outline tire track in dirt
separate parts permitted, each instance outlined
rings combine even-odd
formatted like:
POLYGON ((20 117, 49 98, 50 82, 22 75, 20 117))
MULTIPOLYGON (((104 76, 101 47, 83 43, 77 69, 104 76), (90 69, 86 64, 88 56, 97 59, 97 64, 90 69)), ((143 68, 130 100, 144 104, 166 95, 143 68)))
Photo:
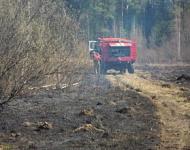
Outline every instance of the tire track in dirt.
POLYGON ((143 96, 148 97, 151 102, 156 106, 157 115, 159 116, 160 120, 161 131, 160 135, 161 141, 160 145, 158 149, 190 149, 189 145, 190 143, 190 119, 188 116, 190 113, 190 104, 184 102, 188 99, 187 98, 183 96, 183 92, 177 87, 174 85, 168 85, 167 83, 151 80, 149 80, 145 78, 140 77, 139 73, 137 73, 133 75, 118 75, 114 76, 112 75, 108 75, 107 78, 109 80, 114 84, 118 84, 124 86, 130 87, 139 93, 143 96))

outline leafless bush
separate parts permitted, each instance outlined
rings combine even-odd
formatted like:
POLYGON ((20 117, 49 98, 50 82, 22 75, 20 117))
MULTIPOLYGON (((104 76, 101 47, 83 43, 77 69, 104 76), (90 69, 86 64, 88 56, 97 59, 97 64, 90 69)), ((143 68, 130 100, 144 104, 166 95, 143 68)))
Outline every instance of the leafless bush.
POLYGON ((38 86, 45 83, 50 82, 49 84, 56 81, 56 83, 71 81, 72 76, 79 66, 79 55, 83 59, 84 57, 80 55, 81 51, 78 47, 79 43, 79 39, 77 38, 78 28, 77 24, 67 13, 64 7, 64 2, 57 0, 41 0, 37 1, 27 0, 0 0, 0 76, 0 104, 1 106, 5 104, 18 94, 22 92, 30 86, 38 86))

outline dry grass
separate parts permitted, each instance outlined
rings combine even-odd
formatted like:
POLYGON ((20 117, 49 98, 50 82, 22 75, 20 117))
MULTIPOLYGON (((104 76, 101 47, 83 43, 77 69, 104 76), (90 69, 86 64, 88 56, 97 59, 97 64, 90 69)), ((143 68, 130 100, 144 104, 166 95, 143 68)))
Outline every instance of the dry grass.
POLYGON ((90 116, 94 116, 94 110, 90 108, 89 109, 85 109, 81 110, 81 113, 80 111, 79 115, 90 116))
POLYGON ((99 129, 95 127, 91 124, 85 124, 75 129, 74 132, 86 131, 93 132, 104 132, 104 130, 100 129, 99 129))
POLYGON ((182 96, 184 94, 183 93, 178 86, 177 88, 176 85, 172 84, 165 83, 160 81, 154 81, 150 79, 150 75, 149 74, 145 74, 142 79, 142 73, 138 72, 137 74, 133 75, 128 75, 124 76, 118 75, 115 80, 112 76, 108 76, 108 80, 109 79, 116 83, 119 81, 123 86, 129 86, 135 90, 138 91, 142 91, 140 95, 148 96, 151 101, 157 106, 157 110, 158 110, 157 114, 160 118, 161 126, 161 138, 162 142, 161 145, 161 149, 163 148, 167 148, 167 147, 171 149, 174 148, 180 149, 186 146, 190 143, 189 124, 188 120, 184 120, 184 114, 186 114, 190 113, 190 103, 185 102, 187 98, 182 96), (164 86, 167 85, 169 86, 164 86))
POLYGON ((6 145, 8 144, 1 145, 0 143, 0 150, 12 150, 14 148, 10 145, 6 145))

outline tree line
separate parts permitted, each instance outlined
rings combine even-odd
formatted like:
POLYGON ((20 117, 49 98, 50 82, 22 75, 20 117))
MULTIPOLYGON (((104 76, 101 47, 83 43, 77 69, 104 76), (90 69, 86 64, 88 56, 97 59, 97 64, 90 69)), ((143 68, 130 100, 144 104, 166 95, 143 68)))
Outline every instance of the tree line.
MULTIPOLYGON (((103 36, 122 37, 126 37, 131 38, 137 40, 140 44, 140 49, 154 49, 151 53, 151 55, 164 55, 154 51, 157 48, 163 47, 170 50, 166 54, 169 58, 177 61, 181 56, 178 56, 181 50, 184 41, 183 39, 184 29, 190 27, 182 25, 188 18, 187 14, 190 7, 190 1, 182 0, 87 0, 66 0, 66 5, 71 13, 75 14, 76 19, 80 24, 82 34, 86 36, 86 39, 91 40, 103 36)), ((154 60, 157 61, 163 61, 161 60, 154 60)), ((142 51, 138 52, 142 55, 141 52, 142 51)))

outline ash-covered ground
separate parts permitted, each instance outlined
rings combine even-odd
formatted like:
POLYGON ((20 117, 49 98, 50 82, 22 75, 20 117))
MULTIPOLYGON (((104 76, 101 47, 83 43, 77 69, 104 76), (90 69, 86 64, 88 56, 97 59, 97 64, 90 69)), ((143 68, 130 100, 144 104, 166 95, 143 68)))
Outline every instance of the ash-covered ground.
POLYGON ((132 75, 126 74, 123 75, 115 73, 99 76, 95 75, 91 72, 87 72, 78 86, 72 87, 68 89, 60 90, 41 90, 39 94, 28 97, 16 99, 7 106, 0 114, 0 149, 36 149, 42 150, 85 149, 89 150, 106 149, 130 150, 155 149, 190 149, 190 81, 187 76, 190 76, 190 66, 170 66, 158 65, 154 66, 146 65, 146 66, 136 66, 136 73, 132 75))

